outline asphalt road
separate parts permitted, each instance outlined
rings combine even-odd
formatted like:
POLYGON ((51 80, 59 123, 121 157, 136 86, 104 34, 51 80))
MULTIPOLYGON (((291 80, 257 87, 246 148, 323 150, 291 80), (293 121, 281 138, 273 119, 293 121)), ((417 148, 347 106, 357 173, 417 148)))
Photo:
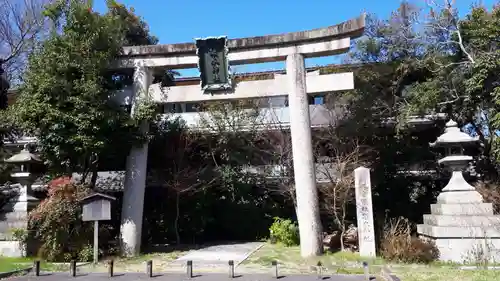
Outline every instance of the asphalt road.
POLYGON ((316 275, 293 275, 281 276, 277 279, 270 275, 260 274, 250 274, 237 276, 233 279, 230 279, 226 274, 208 274, 198 275, 190 279, 184 274, 173 274, 171 273, 157 274, 150 278, 145 274, 137 273, 115 273, 114 277, 110 278, 105 274, 80 274, 75 277, 70 276, 69 273, 56 273, 46 274, 42 273, 39 277, 33 276, 32 274, 18 277, 12 277, 6 280, 15 281, 65 281, 69 280, 80 281, 96 281, 100 280, 127 281, 145 280, 156 281, 178 281, 182 280, 203 281, 223 281, 227 280, 240 281, 270 281, 274 280, 287 281, 316 281, 320 280, 341 281, 365 281, 364 276, 360 275, 326 275, 320 278, 316 275))

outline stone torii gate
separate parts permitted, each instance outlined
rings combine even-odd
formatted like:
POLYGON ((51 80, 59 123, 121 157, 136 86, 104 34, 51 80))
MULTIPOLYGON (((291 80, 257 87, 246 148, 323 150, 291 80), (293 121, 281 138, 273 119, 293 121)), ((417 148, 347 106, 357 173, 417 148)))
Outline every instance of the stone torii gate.
MULTIPOLYGON (((302 256, 315 256, 322 252, 322 232, 319 214, 318 198, 315 175, 315 166, 312 148, 310 114, 307 94, 313 94, 354 89, 353 73, 344 73, 321 75, 307 75, 305 68, 305 58, 323 57, 345 53, 350 49, 351 39, 362 36, 365 25, 365 14, 359 17, 336 25, 311 30, 274 35, 224 40, 225 53, 219 55, 225 58, 226 64, 235 65, 281 61, 286 61, 286 75, 276 75, 273 79, 237 82, 236 87, 231 87, 230 81, 216 92, 207 91, 198 85, 182 85, 170 87, 167 91, 162 91, 159 84, 151 85, 154 68, 171 69, 196 68, 202 60, 198 55, 198 49, 195 43, 124 47, 123 55, 115 67, 134 69, 134 83, 132 92, 124 91, 123 100, 131 106, 133 113, 140 98, 147 98, 159 103, 177 103, 282 96, 288 96, 290 111, 290 123, 299 227, 302 256)), ((139 254, 140 249, 148 151, 148 143, 140 147, 133 148, 128 156, 123 199, 121 230, 122 252, 129 255, 139 254)))

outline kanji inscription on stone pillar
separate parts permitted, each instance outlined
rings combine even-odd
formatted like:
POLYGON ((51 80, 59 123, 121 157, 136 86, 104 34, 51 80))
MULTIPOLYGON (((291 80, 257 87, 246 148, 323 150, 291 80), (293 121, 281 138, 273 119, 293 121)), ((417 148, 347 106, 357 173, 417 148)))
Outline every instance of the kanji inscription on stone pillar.
POLYGON ((354 171, 355 177, 355 193, 356 199, 357 219, 359 250, 360 256, 371 257, 376 256, 375 245, 375 239, 373 215, 370 173, 369 168, 359 167, 354 171))

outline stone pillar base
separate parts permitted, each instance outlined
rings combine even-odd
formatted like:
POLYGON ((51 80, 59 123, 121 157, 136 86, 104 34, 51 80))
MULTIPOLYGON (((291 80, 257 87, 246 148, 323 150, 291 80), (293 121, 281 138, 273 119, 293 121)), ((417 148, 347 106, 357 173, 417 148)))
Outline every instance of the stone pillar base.
POLYGON ((11 240, 0 240, 0 256, 9 257, 23 257, 27 254, 22 250, 22 246, 20 242, 19 241, 11 240))
POLYGON ((20 186, 19 189, 18 194, 14 197, 0 209, 0 256, 15 257, 21 257, 26 256, 26 249, 21 248, 21 244, 20 241, 14 240, 12 236, 12 231, 15 229, 21 229, 28 230, 28 213, 38 205, 39 201, 38 199, 28 194, 26 186, 20 186))
POLYGON ((424 215, 423 224, 417 226, 417 230, 421 238, 432 240, 440 250, 440 261, 450 261, 460 263, 484 263, 485 261, 495 263, 500 262, 500 216, 493 215, 492 203, 452 203, 450 204, 435 204, 431 205, 431 214, 424 215))
POLYGON ((13 229, 19 228, 20 229, 27 229, 27 213, 20 211, 13 211, 7 212, 0 210, 0 256, 13 257, 22 257, 26 255, 25 251, 21 247, 21 243, 13 239, 12 234, 13 229))

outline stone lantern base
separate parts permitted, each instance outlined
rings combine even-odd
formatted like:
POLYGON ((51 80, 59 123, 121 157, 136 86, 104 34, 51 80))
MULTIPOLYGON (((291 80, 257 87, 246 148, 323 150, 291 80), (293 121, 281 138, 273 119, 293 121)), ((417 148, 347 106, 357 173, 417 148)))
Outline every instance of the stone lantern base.
POLYGON ((40 200, 32 196, 28 195, 26 186, 21 186, 18 191, 18 195, 14 196, 0 211, 0 256, 13 257, 22 257, 26 255, 26 250, 21 243, 12 236, 12 229, 23 229, 27 230, 28 216, 29 211, 36 207, 40 200))
POLYGON ((444 191, 437 197, 437 203, 431 205, 431 214, 424 215, 423 224, 417 226, 417 230, 421 238, 428 239, 434 241, 440 252, 440 260, 445 261, 451 261, 461 263, 496 262, 500 262, 500 216, 493 214, 493 207, 491 203, 484 203, 480 194, 474 190, 465 190, 463 191, 444 191))

